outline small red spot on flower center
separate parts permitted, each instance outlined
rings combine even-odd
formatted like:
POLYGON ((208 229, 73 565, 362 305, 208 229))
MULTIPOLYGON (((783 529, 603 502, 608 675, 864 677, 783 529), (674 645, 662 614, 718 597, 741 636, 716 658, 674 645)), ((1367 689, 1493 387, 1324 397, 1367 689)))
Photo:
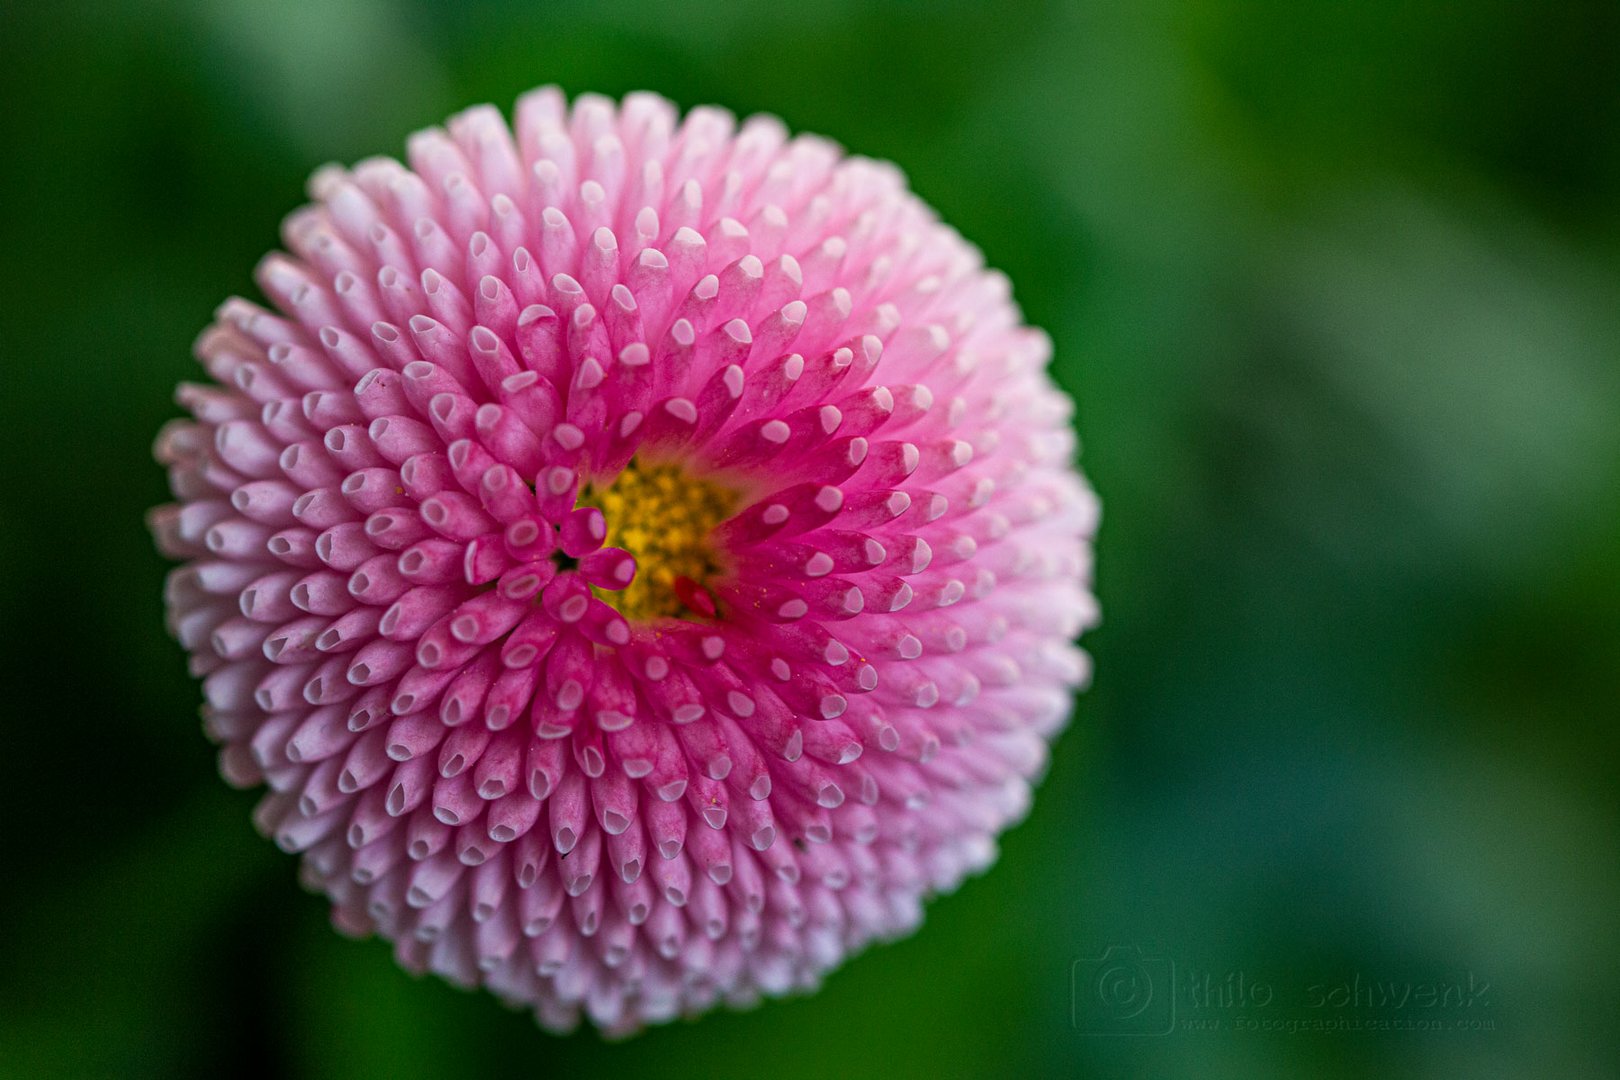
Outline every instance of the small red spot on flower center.
POLYGON ((717 607, 710 593, 700 584, 687 576, 677 576, 672 583, 672 589, 680 603, 688 609, 706 618, 714 618, 717 614, 717 607))

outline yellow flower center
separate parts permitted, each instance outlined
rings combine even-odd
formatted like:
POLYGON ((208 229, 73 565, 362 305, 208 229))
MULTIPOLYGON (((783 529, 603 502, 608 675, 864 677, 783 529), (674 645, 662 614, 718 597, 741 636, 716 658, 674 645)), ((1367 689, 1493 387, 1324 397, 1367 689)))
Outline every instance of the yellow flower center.
POLYGON ((636 558, 638 570, 632 583, 620 592, 598 592, 629 621, 643 621, 662 617, 713 614, 713 600, 706 584, 723 570, 709 540, 713 528, 733 514, 738 500, 736 493, 687 475, 676 465, 635 460, 603 487, 588 486, 581 500, 601 510, 607 523, 606 546, 623 548, 636 558))

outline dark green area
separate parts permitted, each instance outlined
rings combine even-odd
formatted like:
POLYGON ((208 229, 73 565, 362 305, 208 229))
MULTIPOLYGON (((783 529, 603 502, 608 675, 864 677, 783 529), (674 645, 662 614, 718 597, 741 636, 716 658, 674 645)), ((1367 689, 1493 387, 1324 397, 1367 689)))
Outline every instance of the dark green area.
POLYGON ((1610 2, 997 3, 629 3, 106 0, 0 4, 0 674, 3 678, 0 1076, 371 1076, 1606 1076, 1620 1063, 1619 925, 1620 433, 1620 8, 1610 2), (1076 394, 1086 468, 1104 497, 1096 676, 1034 805, 992 873, 933 905, 920 935, 854 960, 813 997, 661 1029, 624 1044, 548 1036, 488 998, 398 974, 384 945, 337 938, 285 858, 251 832, 252 795, 225 790, 194 718, 199 692, 160 625, 161 573, 141 516, 167 492, 148 450, 178 380, 199 376, 188 347, 221 298, 252 291, 250 272, 316 164, 402 150, 405 134, 477 100, 501 103, 538 83, 767 111, 903 166, 918 190, 1011 277, 1027 314, 1057 341, 1057 377, 1076 394), (1071 977, 1113 944, 1178 965, 1181 1020, 1307 1016, 1310 989, 1363 981, 1491 983, 1474 1010, 1349 1010, 1339 1015, 1488 1021, 1485 1031, 1180 1031, 1162 1038, 1089 1037, 1071 1023, 1071 977), (1225 1008, 1191 983, 1235 974, 1274 989, 1270 1008, 1225 1008))

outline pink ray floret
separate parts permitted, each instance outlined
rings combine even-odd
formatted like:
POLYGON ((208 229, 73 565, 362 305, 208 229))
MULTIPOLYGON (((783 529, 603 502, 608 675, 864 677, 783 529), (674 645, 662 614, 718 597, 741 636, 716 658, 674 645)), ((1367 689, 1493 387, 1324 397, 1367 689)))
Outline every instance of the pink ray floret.
POLYGON ((1049 339, 1023 323, 1005 280, 908 190, 899 171, 763 118, 676 108, 653 94, 567 99, 550 87, 521 98, 511 127, 493 107, 473 108, 409 139, 407 158, 322 169, 256 278, 273 307, 230 299, 196 346, 212 382, 179 389, 190 418, 170 423, 156 443, 176 500, 151 515, 161 550, 182 562, 166 585, 170 624, 204 683, 206 726, 231 784, 268 786, 255 820, 331 900, 339 929, 392 940, 399 962, 531 1007, 549 1029, 589 1020, 610 1033, 813 987, 848 954, 917 927, 925 900, 992 862, 999 833, 1020 818, 1089 663, 1072 639, 1096 620, 1089 582, 1097 503, 1075 467, 1070 403, 1048 378, 1049 339))

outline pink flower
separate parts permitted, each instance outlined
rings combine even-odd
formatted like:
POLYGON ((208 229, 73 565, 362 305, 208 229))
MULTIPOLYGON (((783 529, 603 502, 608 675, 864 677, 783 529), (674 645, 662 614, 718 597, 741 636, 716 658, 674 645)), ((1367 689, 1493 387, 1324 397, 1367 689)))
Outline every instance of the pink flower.
POLYGON ((321 170, 257 279, 279 313, 230 299, 196 347, 213 383, 180 387, 190 419, 171 423, 156 443, 177 501, 151 515, 161 550, 184 563, 167 581, 170 623, 204 681, 206 726, 230 783, 269 786, 255 819, 331 899, 338 928, 392 939, 399 963, 531 1005, 547 1028, 569 1029, 583 1013, 610 1032, 810 987, 848 953, 916 928, 924 900, 992 862, 998 833, 1019 818, 1088 663, 1071 641, 1096 615, 1088 589, 1096 502, 1071 462, 1070 404, 1047 377, 1048 338, 1023 324, 1006 281, 909 191, 896 168, 709 107, 680 116, 658 96, 566 99, 550 87, 519 100, 513 132, 492 107, 473 108, 408 141, 409 169, 390 159, 321 170))

